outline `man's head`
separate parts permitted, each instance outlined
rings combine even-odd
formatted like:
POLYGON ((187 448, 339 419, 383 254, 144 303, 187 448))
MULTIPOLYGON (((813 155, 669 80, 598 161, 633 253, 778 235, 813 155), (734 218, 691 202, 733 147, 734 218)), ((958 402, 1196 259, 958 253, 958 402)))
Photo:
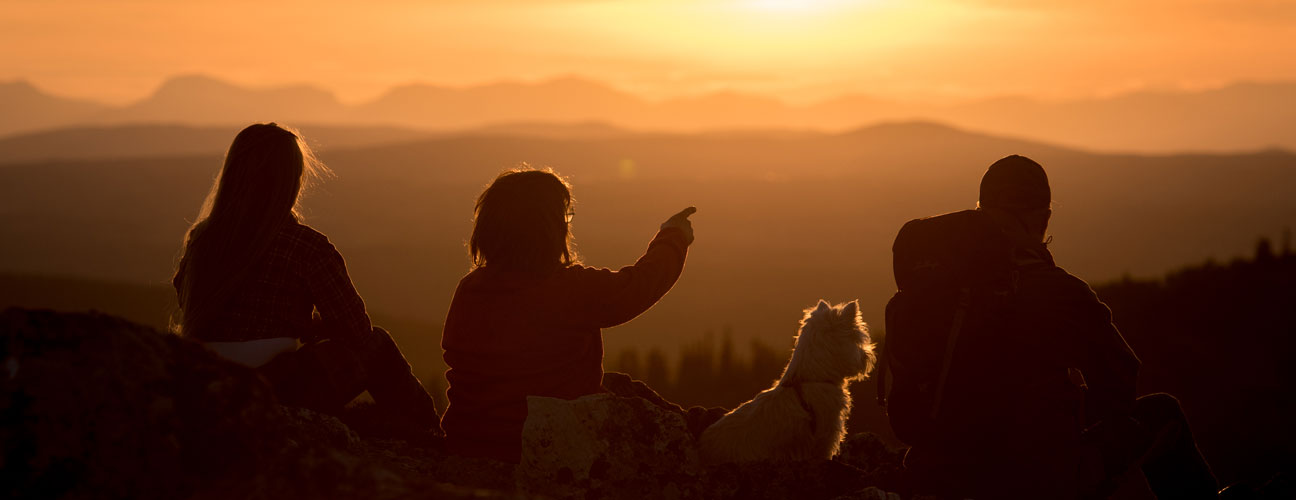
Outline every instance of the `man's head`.
POLYGON ((981 180, 978 207, 986 211, 1011 216, 1016 219, 1031 237, 1043 239, 1051 212, 1051 191, 1045 171, 1039 164, 1028 158, 1018 155, 1010 155, 999 160, 990 166, 981 180))

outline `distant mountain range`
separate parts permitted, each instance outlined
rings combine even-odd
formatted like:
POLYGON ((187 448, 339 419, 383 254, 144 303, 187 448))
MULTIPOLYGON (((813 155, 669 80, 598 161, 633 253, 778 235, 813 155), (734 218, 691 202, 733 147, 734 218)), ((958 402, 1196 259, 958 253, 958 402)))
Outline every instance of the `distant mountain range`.
POLYGON ((985 132, 1019 137, 1094 150, 1153 153, 1186 151, 1217 152, 1296 147, 1296 83, 1239 83, 1217 89, 1191 92, 1145 91, 1111 97, 1063 101, 1044 101, 1018 97, 987 99, 952 105, 897 102, 860 95, 849 95, 798 107, 776 99, 730 91, 654 102, 588 79, 565 77, 535 83, 505 82, 463 88, 416 84, 393 88, 372 101, 351 105, 340 102, 330 91, 306 85, 250 89, 205 76, 189 75, 172 78, 145 99, 121 107, 52 96, 23 81, 0 83, 0 136, 66 127, 132 124, 180 124, 194 126, 233 126, 260 121, 339 126, 388 126, 433 131, 449 131, 523 122, 559 124, 599 123, 639 130, 688 131, 761 128, 842 130, 884 121, 928 120, 985 132))
MULTIPOLYGON (((321 157, 338 175, 307 194, 309 217, 343 249, 356 281, 376 308, 439 325, 454 283, 469 266, 463 241, 470 232, 473 199, 500 170, 523 162, 555 168, 573 181, 578 200, 575 234, 588 264, 614 266, 633 261, 662 219, 685 205, 698 206, 699 242, 689 275, 672 294, 690 297, 644 318, 646 326, 675 329, 687 318, 703 318, 745 333, 769 338, 786 333, 777 326, 819 297, 866 299, 869 318, 880 318, 880 309, 894 289, 890 274, 890 247, 897 228, 910 219, 974 206, 979 178, 988 164, 1012 152, 1029 156, 1047 166, 1055 197, 1055 251, 1074 273, 1095 278, 1154 274, 1211 256, 1227 257, 1245 251, 1253 238, 1296 226, 1296 154, 1284 152, 1162 156, 1097 154, 1023 140, 970 132, 926 121, 865 126, 848 132, 734 131, 699 133, 645 133, 592 126, 548 127, 523 125, 395 140, 345 144, 328 136, 365 139, 364 129, 306 129, 321 145, 321 157)), ((76 276, 115 281, 165 283, 172 272, 179 243, 216 174, 231 130, 212 127, 121 126, 45 133, 43 146, 0 140, 0 159, 26 154, 32 161, 0 162, 0 272, 76 276), (53 155, 60 144, 76 154, 53 155)))
MULTIPOLYGON (((575 145, 652 141, 667 143, 724 142, 769 142, 833 141, 830 148, 838 150, 844 140, 860 152, 897 149, 913 152, 930 149, 930 144, 940 144, 946 149, 960 149, 972 143, 989 155, 996 151, 1051 151, 1059 149, 1048 144, 972 132, 933 122, 912 121, 879 123, 841 132, 775 129, 722 130, 701 132, 639 132, 598 122, 584 122, 567 124, 527 123, 508 123, 448 132, 423 131, 410 128, 371 126, 306 125, 298 128, 316 152, 350 154, 352 150, 367 150, 387 148, 417 148, 422 144, 469 141, 504 142, 511 140, 546 141, 556 145, 569 144, 575 145)), ((164 159, 183 157, 214 157, 222 154, 241 125, 196 125, 129 124, 125 125, 80 126, 17 134, 0 138, 0 166, 48 162, 164 159)), ((832 170, 832 165, 817 165, 815 171, 832 170)), ((779 158, 786 163, 795 163, 795 158, 779 158)), ((761 165, 775 165, 768 160, 761 165)))
MULTIPOLYGON (((242 125, 190 125, 136 124, 132 125, 76 126, 18 134, 0 138, 0 164, 7 164, 63 160, 99 160, 223 154, 242 125)), ((299 129, 316 150, 355 148, 402 142, 431 137, 432 133, 397 127, 323 126, 309 125, 299 129)))

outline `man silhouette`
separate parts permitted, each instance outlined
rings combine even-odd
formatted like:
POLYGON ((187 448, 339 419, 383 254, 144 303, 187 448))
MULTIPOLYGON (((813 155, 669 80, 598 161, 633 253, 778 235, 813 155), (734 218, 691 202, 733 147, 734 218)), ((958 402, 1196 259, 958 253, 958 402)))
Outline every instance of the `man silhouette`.
POLYGON ((1140 466, 1152 490, 1161 498, 1215 498, 1217 482, 1196 447, 1178 400, 1166 393, 1135 397, 1139 360, 1112 323, 1111 313, 1085 282, 1056 266, 1044 241, 1051 212, 1051 191, 1043 167, 1026 157, 1013 155, 991 164, 981 182, 978 209, 910 222, 896 239, 896 277, 901 289, 887 311, 888 341, 883 363, 896 376, 888 412, 898 435, 912 445, 904 463, 918 489, 943 494, 981 498, 1065 498, 1109 496, 1129 470, 1140 466), (926 380, 915 374, 917 351, 926 350, 933 369, 926 380), (939 341, 913 340, 924 324, 938 334, 939 341), (905 253, 924 244, 937 249, 907 261, 905 253), (966 274, 958 279, 934 276, 941 272, 966 274), (933 239, 913 235, 947 234, 933 239), (962 291, 940 292, 941 286, 962 291))

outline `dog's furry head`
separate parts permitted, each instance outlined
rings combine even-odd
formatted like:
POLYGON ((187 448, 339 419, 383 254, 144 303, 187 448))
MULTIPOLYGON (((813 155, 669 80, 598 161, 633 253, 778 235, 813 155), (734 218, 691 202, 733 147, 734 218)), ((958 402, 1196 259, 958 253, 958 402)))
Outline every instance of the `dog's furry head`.
POLYGON ((852 380, 863 380, 871 372, 875 361, 874 346, 869 335, 867 326, 860 315, 857 300, 834 306, 820 299, 817 306, 806 310, 796 340, 793 354, 783 376, 783 382, 822 382, 852 380))

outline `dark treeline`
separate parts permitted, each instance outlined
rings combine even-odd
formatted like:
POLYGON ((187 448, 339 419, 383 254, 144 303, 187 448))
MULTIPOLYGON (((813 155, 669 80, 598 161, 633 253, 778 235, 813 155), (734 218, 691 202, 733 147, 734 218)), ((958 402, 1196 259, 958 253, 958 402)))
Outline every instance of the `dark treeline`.
POLYGON ((758 339, 751 340, 747 347, 747 355, 742 357, 734 344, 732 329, 725 329, 718 338, 713 332, 706 333, 701 339, 681 346, 673 368, 669 365, 666 353, 659 349, 651 349, 643 356, 638 349, 623 349, 617 356, 606 363, 608 370, 625 372, 643 381, 671 400, 685 406, 720 406, 731 408, 749 399, 756 393, 769 387, 780 375, 792 351, 792 340, 789 336, 787 346, 774 347, 758 339))
MULTIPOLYGON (((1253 257, 1222 263, 1212 260, 1171 273, 1160 279, 1127 278, 1093 287, 1113 311, 1114 321, 1143 361, 1139 386, 1143 393, 1169 392, 1180 397, 1204 452, 1222 481, 1262 480, 1279 471, 1296 472, 1296 399, 1290 396, 1296 384, 1296 258, 1287 242, 1280 251, 1269 240, 1260 240, 1253 257)), ((786 345, 774 346, 755 339, 745 346, 735 345, 733 331, 726 330, 717 336, 714 332, 681 347, 673 364, 664 351, 626 349, 607 359, 607 370, 626 372, 648 383, 668 399, 686 405, 735 407, 768 387, 778 378, 791 352, 791 337, 786 345)), ((853 431, 874 431, 895 442, 882 411, 875 404, 876 385, 871 379, 851 387, 855 405, 848 427, 853 431)), ((876 341, 884 338, 884 324, 870 324, 876 341)))
POLYGON ((1128 278, 1096 287, 1097 294, 1111 307, 1116 323, 1141 360, 1140 390, 1144 392, 1170 392, 1180 398, 1202 448, 1222 481, 1261 479, 1278 471, 1296 472, 1296 403, 1290 393, 1296 385, 1296 254, 1291 253, 1290 238, 1285 236, 1282 250, 1276 250, 1268 239, 1258 241, 1254 257, 1223 263, 1211 261, 1171 273, 1160 280, 1137 280, 1128 278))

